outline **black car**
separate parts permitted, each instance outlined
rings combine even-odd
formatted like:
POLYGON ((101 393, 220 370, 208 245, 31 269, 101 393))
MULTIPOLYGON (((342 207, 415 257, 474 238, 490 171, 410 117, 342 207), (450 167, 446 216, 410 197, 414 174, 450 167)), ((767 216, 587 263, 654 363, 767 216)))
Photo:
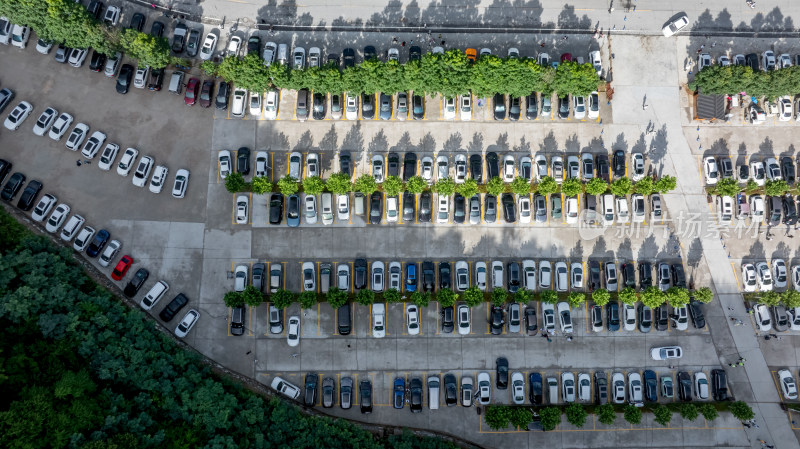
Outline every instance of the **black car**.
POLYGON ((227 110, 230 90, 230 83, 222 81, 218 86, 217 93, 215 99, 215 103, 216 109, 223 110, 227 110))
POLYGON ((261 46, 260 37, 256 34, 254 34, 249 37, 246 45, 248 54, 253 53, 258 54, 261 46))
POLYGON ((692 384, 690 376, 688 372, 682 371, 677 373, 677 380, 679 397, 682 401, 687 402, 691 401, 692 397, 691 393, 692 389, 692 384))
POLYGON ((500 335, 502 332, 504 322, 503 317, 503 308, 496 306, 492 306, 490 317, 490 329, 492 335, 500 335))
POLYGON ((588 270, 589 290, 592 291, 596 290, 600 288, 601 270, 599 262, 595 261, 588 261, 588 270))
POLYGON ((522 108, 521 104, 522 100, 521 97, 510 97, 509 111, 508 116, 510 121, 518 121, 521 115, 521 108, 522 108))
POLYGON ((507 289, 509 293, 515 293, 519 290, 520 284, 520 265, 516 262, 509 262, 507 265, 507 289))
POLYGON ((366 259, 360 258, 355 260, 354 265, 354 287, 357 289, 362 289, 366 288, 367 284, 368 275, 367 274, 367 264, 366 259))
POLYGON ((433 291, 434 287, 434 280, 435 276, 434 267, 434 263, 431 261, 423 261, 422 266, 422 288, 423 292, 428 292, 433 291))
POLYGON ((90 15, 94 16, 98 20, 101 18, 104 6, 103 2, 97 1, 91 1, 87 9, 90 15))
POLYGON ((144 268, 139 268, 136 272, 131 280, 129 281, 124 290, 125 295, 130 298, 136 295, 136 294, 143 285, 149 276, 149 271, 144 268))
POLYGON ((781 173, 784 181, 786 181, 790 186, 794 184, 795 180, 795 167, 793 161, 791 157, 782 157, 780 164, 781 173))
POLYGON ((403 180, 408 181, 412 177, 416 175, 417 157, 415 153, 409 152, 404 155, 403 172, 403 180))
POLYGON ((183 293, 179 293, 160 313, 159 316, 163 321, 167 322, 171 321, 178 312, 184 307, 185 307, 189 300, 183 293))
POLYGON ((351 156, 349 151, 343 150, 339 152, 339 172, 347 175, 352 177, 351 168, 351 156))
POLYGON ((782 202, 783 214, 782 223, 787 225, 792 226, 796 224, 798 219, 797 208, 791 194, 787 194, 782 198, 782 202))
POLYGON ((441 323, 443 333, 452 333, 454 329, 454 315, 455 311, 453 306, 449 306, 447 307, 443 307, 441 313, 442 325, 441 323))
POLYGON ((270 224, 277 225, 281 224, 283 215, 283 195, 279 193, 273 193, 270 198, 269 209, 269 220, 270 224))
POLYGON ((538 329, 537 324, 537 320, 536 307, 529 307, 531 306, 525 308, 525 325, 526 333, 530 336, 536 335, 538 329))
POLYGON ((130 28, 142 33, 146 20, 145 16, 143 14, 137 12, 132 16, 129 27, 130 28))
POLYGON ((706 324, 702 308, 702 304, 698 301, 693 300, 694 298, 691 299, 688 305, 688 311, 694 327, 698 329, 702 329, 705 328, 706 324))
POLYGON ((412 112, 414 120, 422 120, 425 115, 425 103, 424 96, 418 95, 412 95, 412 112))
POLYGON ((413 222, 415 214, 415 195, 408 193, 403 194, 402 211, 402 215, 403 221, 408 222, 413 222))
POLYGON ((164 68, 158 69, 152 69, 149 76, 148 89, 155 91, 160 91, 162 87, 163 83, 164 73, 164 68))
POLYGON ((421 48, 417 46, 413 46, 411 47, 410 48, 409 57, 409 61, 421 60, 421 48))
POLYGON ((640 288, 644 289, 652 285, 652 265, 648 262, 639 262, 639 278, 640 288))
POLYGON ((725 401, 729 399, 727 381, 727 376, 725 371, 721 369, 715 369, 711 371, 711 377, 712 393, 714 400, 719 401, 725 401))
POLYGON ((594 375, 595 387, 595 400, 597 404, 602 405, 608 403, 608 379, 606 373, 602 371, 595 371, 594 375))
POLYGON ((150 35, 151 35, 158 38, 162 37, 163 33, 165 27, 164 24, 158 21, 155 21, 151 26, 150 35))
POLYGON ((669 313, 666 305, 658 306, 654 311, 654 320, 653 318, 655 329, 658 331, 667 331, 669 324, 669 313))
POLYGON ((455 375, 451 374, 445 374, 444 379, 444 390, 445 404, 449 407, 457 405, 458 401, 458 392, 457 381, 455 375))
POLYGON ((429 223, 432 219, 432 197, 430 192, 424 192, 420 195, 419 206, 419 212, 418 219, 420 222, 424 222, 429 223))
POLYGON ((499 120, 497 121, 505 120, 506 116, 506 99, 504 94, 495 94, 493 98, 493 114, 494 120, 499 120))
POLYGON ((502 196, 502 202, 505 222, 509 223, 515 223, 516 219, 515 203, 513 194, 509 193, 504 193, 502 196))
POLYGON ((106 229, 102 229, 97 232, 88 246, 86 250, 87 256, 91 257, 95 257, 103 250, 110 238, 110 234, 106 229))
POLYGON ((508 360, 504 357, 500 357, 496 359, 496 388, 502 390, 507 389, 508 385, 509 377, 509 367, 508 360))
POLYGON ((340 64, 340 60, 338 54, 329 54, 327 58, 327 62, 326 64, 336 68, 339 68, 340 64))
POLYGON ((375 95, 371 93, 370 94, 362 93, 361 98, 361 111, 362 119, 369 120, 374 119, 375 115, 375 95))
POLYGON ((35 203, 36 198, 39 193, 43 188, 42 183, 36 180, 31 180, 26 187, 23 192, 18 202, 17 207, 22 210, 27 211, 31 209, 35 203))
POLYGON ((240 147, 237 152, 237 172, 243 175, 248 175, 250 172, 250 149, 246 147, 240 147))
POLYGON ((410 386, 410 408, 412 413, 418 413, 422 411, 423 399, 423 387, 422 380, 418 378, 412 378, 409 384, 410 386))
POLYGON ((465 197, 458 193, 456 193, 453 200, 454 206, 453 221, 458 224, 462 224, 465 223, 466 215, 466 201, 465 197))
POLYGON ((526 96, 526 119, 531 120, 535 120, 538 116, 538 103, 537 96, 536 92, 532 92, 530 95, 526 96))
POLYGON ((757 54, 749 54, 747 55, 746 56, 746 64, 751 67, 751 68, 754 72, 758 72, 760 70, 760 66, 759 57, 757 54))
POLYGON ((451 265, 447 262, 439 262, 439 279, 440 289, 452 288, 451 281, 451 265))
POLYGON ((499 160, 497 154, 494 152, 490 152, 486 154, 486 162, 488 174, 488 181, 495 177, 500 177, 499 160))
POLYGON ((195 57, 199 51, 200 41, 200 31, 196 29, 193 29, 189 32, 187 41, 186 48, 187 55, 191 57, 195 57))
POLYGON ((559 106, 558 113, 558 119, 567 119, 569 116, 570 105, 569 102, 569 97, 570 96, 566 95, 562 97, 558 97, 559 106))
POLYGON ((11 169, 13 165, 12 163, 6 160, 2 159, 0 159, 0 184, 4 180, 8 173, 11 169))
POLYGON ((529 373, 529 383, 529 401, 534 405, 539 405, 543 404, 543 385, 542 378, 541 374, 537 372, 529 373))
POLYGON ((116 91, 120 94, 126 94, 129 90, 134 69, 131 65, 127 64, 123 64, 120 69, 117 79, 116 86, 116 91))
POLYGON ((387 159, 387 176, 399 176, 400 172, 399 154, 395 153, 389 153, 387 159))
POLYGON ((370 224, 380 224, 382 217, 382 194, 377 191, 371 195, 370 200, 370 215, 369 220, 370 224))
POLYGON ((363 52, 364 50, 364 61, 366 61, 372 59, 377 58, 377 54, 376 50, 374 46, 365 46, 363 52))
POLYGON ((360 405, 360 409, 362 414, 371 414, 373 406, 372 401, 372 383, 368 380, 362 380, 359 384, 360 405))
POLYGON ((644 370, 643 376, 644 390, 644 397, 646 401, 651 402, 657 402, 657 378, 656 373, 652 370, 644 370))
POLYGON ((318 375, 314 373, 308 373, 305 377, 305 384, 303 401, 306 406, 314 406, 316 403, 317 388, 319 379, 318 375))
POLYGON ((625 154, 623 150, 615 150, 613 157, 613 166, 614 174, 618 179, 625 176, 626 167, 625 154))
POLYGON ((610 170, 608 156, 604 154, 596 156, 596 166, 597 176, 607 182, 609 182, 610 178, 610 170))
POLYGON ((480 185, 483 181, 482 177, 483 171, 483 160, 481 154, 472 154, 469 159, 469 169, 471 178, 475 180, 480 185))
POLYGON ((19 172, 15 172, 9 179, 6 183, 2 190, 2 193, 0 193, 0 198, 7 201, 11 201, 14 197, 19 191, 24 183, 25 183, 26 177, 25 175, 19 172))
POLYGON ((312 116, 313 120, 324 120, 327 114, 327 102, 326 95, 322 93, 316 92, 313 95, 312 116))
POLYGON ((636 284, 635 275, 635 271, 634 267, 633 262, 629 262, 622 264, 621 268, 624 286, 625 287, 629 287, 633 288, 636 284))
POLYGON ((619 306, 617 302, 612 301, 607 304, 606 308, 607 320, 607 324, 608 330, 613 332, 618 331, 620 327, 619 306))
POLYGON ((355 50, 351 48, 347 48, 343 50, 343 62, 344 68, 353 67, 355 66, 355 50))
POLYGON ((107 58, 105 54, 101 53, 97 50, 93 50, 89 69, 95 72, 99 72, 103 70, 107 58))
POLYGON ((671 264, 671 270, 672 274, 673 284, 676 287, 682 288, 686 288, 686 282, 684 270, 682 264, 678 263, 679 264, 671 264))
POLYGON ((188 30, 187 26, 183 23, 178 23, 175 27, 173 34, 172 51, 177 54, 183 52, 185 44, 185 40, 187 35, 188 30))

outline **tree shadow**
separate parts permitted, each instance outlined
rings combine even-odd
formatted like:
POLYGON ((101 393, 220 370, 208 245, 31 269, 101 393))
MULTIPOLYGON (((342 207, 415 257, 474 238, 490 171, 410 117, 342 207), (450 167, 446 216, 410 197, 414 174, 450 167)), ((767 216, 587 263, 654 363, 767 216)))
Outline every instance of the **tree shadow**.
POLYGON ((329 171, 334 165, 334 157, 338 147, 338 134, 334 125, 331 125, 329 130, 320 141, 318 147, 323 154, 321 154, 321 167, 323 171, 329 171), (325 153, 329 153, 330 157, 326 157, 325 153))
POLYGON ((688 266, 694 269, 698 267, 703 256, 703 250, 702 243, 699 237, 695 237, 691 242, 688 247, 687 254, 687 258, 686 262, 688 266))
POLYGON ((645 261, 654 259, 657 253, 659 248, 656 242, 655 235, 650 234, 643 240, 639 248, 637 260, 641 261, 645 261))
POLYGON ((622 242, 616 249, 616 258, 619 260, 633 260, 632 246, 630 238, 626 238, 622 242))
POLYGON ((341 148, 343 150, 349 150, 351 153, 352 160, 356 167, 360 162, 364 162, 360 160, 365 156, 364 147, 364 139, 360 122, 358 122, 353 126, 352 126, 345 136, 342 143, 341 148))
POLYGON ((487 151, 494 151, 499 154, 509 152, 508 133, 499 134, 495 143, 487 147, 487 151))
POLYGON ((756 241, 751 246, 745 257, 743 257, 743 262, 749 259, 753 263, 767 259, 766 258, 766 251, 764 245, 761 241, 756 241))
POLYGON ((791 259, 791 254, 792 250, 785 242, 781 241, 772 252, 771 259, 779 259, 777 258, 786 259, 791 259))
POLYGON ((260 24, 271 25, 292 25, 309 26, 313 25, 313 17, 307 12, 297 16, 298 8, 296 0, 283 0, 279 5, 277 0, 267 0, 266 4, 258 9, 257 17, 260 24))
POLYGON ((450 152, 456 151, 462 149, 462 137, 460 133, 452 133, 448 138, 443 145, 443 151, 450 152))
POLYGON ((774 156, 774 148, 772 138, 766 137, 763 142, 759 145, 759 149, 757 153, 763 157, 770 157, 774 156))
POLYGON ((661 129, 658 130, 652 140, 651 139, 649 150, 647 156, 653 169, 658 176, 663 171, 663 162, 667 151, 668 143, 666 125, 662 125, 661 129))
POLYGON ((614 254, 612 250, 607 248, 606 240, 603 236, 599 236, 595 242, 591 252, 590 257, 596 259, 613 259, 614 254))
POLYGON ((640 153, 645 154, 646 152, 647 144, 645 140, 645 134, 641 133, 639 138, 636 142, 631 148, 631 154, 636 153, 640 153))
POLYGON ((569 256, 570 260, 577 261, 583 261, 583 245, 581 240, 577 240, 574 246, 570 250, 569 256))
POLYGON ((468 144, 467 149, 468 153, 477 153, 479 154, 483 152, 483 135, 477 132, 473 134, 472 141, 468 144))
POLYGON ((576 153, 580 152, 580 146, 579 141, 577 135, 573 134, 566 139, 565 146, 565 153, 576 153))
POLYGON ((559 152, 558 142, 557 142, 554 134, 552 129, 542 140, 539 146, 539 151, 546 154, 550 153, 554 153, 559 152))
POLYGON ((292 151, 299 151, 308 150, 313 148, 313 139, 310 131, 305 131, 295 145, 292 151))
MULTIPOLYGON (((394 152, 407 152, 415 150, 415 145, 411 142, 411 138, 410 133, 407 131, 402 134, 400 139, 390 150, 394 152)), ((386 139, 381 129, 380 134, 384 140, 386 139)), ((370 151, 372 151, 372 144, 370 144, 370 151)), ((387 147, 388 149, 388 142, 387 147)))
POLYGON ((369 153, 373 154, 378 153, 384 153, 388 151, 389 147, 388 141, 386 136, 382 128, 378 133, 374 135, 367 148, 369 153))
POLYGON ((429 132, 421 137, 417 147, 419 151, 429 153, 435 152, 436 146, 436 142, 431 133, 429 132))
POLYGON ((513 148, 514 153, 515 152, 520 152, 526 154, 524 155, 528 155, 531 153, 531 149, 530 142, 528 142, 525 136, 522 136, 520 140, 519 145, 515 145, 513 148))

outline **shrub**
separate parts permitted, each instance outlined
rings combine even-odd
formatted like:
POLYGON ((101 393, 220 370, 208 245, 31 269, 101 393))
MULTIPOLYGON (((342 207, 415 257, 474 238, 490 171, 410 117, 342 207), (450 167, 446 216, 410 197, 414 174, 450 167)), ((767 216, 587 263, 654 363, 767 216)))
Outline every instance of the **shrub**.
POLYGON ((540 294, 540 300, 543 302, 550 304, 554 304, 559 301, 558 300, 558 294, 555 292, 551 290, 543 290, 540 294))
POLYGON ((252 178, 251 188, 252 192, 256 194, 266 194, 272 190, 272 184, 269 179, 265 176, 256 176, 252 178))
POLYGON ((796 290, 785 290, 781 295, 781 300, 787 308, 791 308, 800 307, 800 293, 796 290))
POLYGON ((694 291, 694 298, 698 301, 703 303, 707 303, 711 302, 713 298, 713 294, 712 290, 708 287, 702 287, 694 291))
POLYGON ((231 173, 226 176, 225 183, 225 187, 227 191, 231 193, 235 193, 243 191, 246 185, 242 174, 238 173, 231 173))
POLYGON ((496 306, 502 306, 506 301, 508 296, 508 292, 502 288, 494 288, 491 295, 492 299, 492 304, 496 306))
POLYGON ((431 298, 430 292, 422 292, 418 290, 412 293, 410 297, 411 302, 412 302, 420 308, 428 306, 431 298))
POLYGON ((609 301, 611 297, 610 292, 604 289, 597 289, 592 292, 592 299, 595 304, 602 306, 606 305, 609 301))
POLYGON ((377 190, 378 190, 378 186, 373 176, 369 174, 363 174, 359 176, 353 184, 353 189, 364 194, 364 195, 369 196, 377 190))
POLYGON ((542 426, 545 431, 550 431, 555 429, 557 425, 561 423, 561 410, 557 407, 549 406, 539 410, 539 414, 542 426))
POLYGON ((402 298, 400 292, 396 289, 393 288, 386 290, 383 295, 383 296, 387 303, 397 303, 402 301, 402 298))
POLYGON ((233 308, 241 307, 244 303, 244 296, 242 292, 230 291, 225 294, 223 299, 226 306, 233 308))
POLYGON ((566 407, 565 412, 566 417, 568 422, 575 426, 579 428, 583 427, 586 421, 587 416, 587 412, 583 405, 579 403, 573 402, 566 407))
POLYGON ((287 307, 292 304, 295 300, 295 294, 289 290, 280 289, 273 294, 272 294, 270 299, 275 307, 279 309, 283 309, 287 307))
POLYGON ((512 182, 510 186, 512 192, 518 195, 523 195, 531 193, 531 183, 525 178, 521 176, 517 176, 512 182))
POLYGON ((608 183, 603 180, 603 179, 598 177, 594 177, 586 184, 585 189, 587 194, 593 195, 597 195, 604 194, 608 189, 608 183))
POLYGON ((698 415, 698 410, 695 404, 691 403, 685 403, 680 405, 679 410, 680 415, 684 420, 693 421, 697 419, 698 415))
POLYGON ((525 304, 532 300, 534 295, 531 291, 524 288, 519 288, 514 296, 514 301, 523 304, 525 304))
POLYGON ((478 185, 475 180, 470 178, 470 179, 465 180, 465 182, 456 186, 455 191, 457 192, 466 198, 470 198, 478 193, 478 185))
POLYGON ((716 185, 713 189, 717 195, 724 196, 728 196, 735 197, 740 190, 737 180, 730 178, 726 178, 718 181, 716 185))
POLYGON ((484 420, 491 429, 496 430, 506 429, 508 427, 512 412, 511 411, 511 407, 503 405, 487 405, 484 420))
POLYGON ((399 177, 395 176, 388 176, 382 185, 383 189, 387 196, 397 196, 403 189, 403 181, 399 177))
POLYGON ((743 421, 747 421, 753 419, 755 415, 752 409, 749 405, 742 401, 737 401, 730 404, 729 409, 733 416, 738 420, 743 421))
POLYGON ((302 181, 304 192, 308 195, 312 195, 316 196, 323 192, 325 188, 325 183, 320 177, 316 176, 307 177, 302 181))
POLYGON ((635 183, 634 188, 634 193, 640 194, 645 196, 650 195, 655 191, 656 191, 653 178, 648 176, 643 178, 639 181, 635 183))
POLYGON ((299 190, 298 184, 296 179, 289 175, 286 175, 278 181, 278 187, 281 193, 287 196, 292 195, 298 192, 299 190))
POLYGON ((716 409, 712 404, 708 403, 701 403, 698 407, 700 412, 707 421, 712 421, 716 419, 719 415, 716 409))
POLYGON ((654 416, 655 421, 663 426, 667 426, 671 420, 672 414, 671 410, 663 405, 657 404, 651 408, 654 416))
POLYGON ((618 197, 623 197, 630 193, 632 189, 633 185, 630 179, 626 177, 623 177, 616 180, 610 185, 610 189, 612 194, 618 197))
POLYGON ((690 297, 687 289, 673 286, 669 288, 666 292, 666 300, 673 308, 682 306, 689 303, 690 297))
POLYGON ((616 413, 612 404, 606 403, 595 408, 595 412, 600 422, 606 425, 612 425, 616 419, 616 413))
POLYGON ((544 176, 540 181, 537 186, 537 193, 547 196, 552 194, 558 191, 559 187, 555 179, 549 176, 544 176))
POLYGON ((776 306, 781 300, 780 294, 774 291, 761 292, 760 301, 768 306, 776 306))
POLYGON ((568 197, 576 196, 583 192, 583 186, 579 178, 570 178, 563 181, 561 186, 561 190, 564 195, 568 197))
POLYGON ((626 287, 621 291, 619 292, 618 296, 619 300, 626 304, 630 305, 634 305, 638 299, 636 291, 631 287, 626 287))
POLYGON ((375 296, 374 292, 369 289, 362 289, 357 292, 355 300, 360 304, 367 306, 372 304, 374 302, 375 296))
POLYGON ((317 293, 309 291, 302 291, 298 296, 298 301, 300 304, 301 308, 306 309, 310 309, 314 304, 318 303, 318 297, 317 293))
POLYGON ((452 307, 458 299, 458 295, 450 288, 444 288, 439 291, 436 296, 436 299, 439 303, 441 307, 452 307))
POLYGON ((423 192, 428 186, 426 182, 422 177, 417 175, 410 178, 406 183, 406 191, 413 194, 418 194, 423 192))
POLYGON ((645 305, 653 309, 660 306, 664 303, 666 299, 666 295, 659 288, 654 286, 650 286, 645 289, 641 294, 641 302, 645 305))
POLYGON ((624 419, 630 423, 636 425, 640 423, 642 416, 642 412, 640 408, 632 405, 627 405, 624 410, 624 419))
POLYGON ((569 293, 568 297, 568 301, 571 307, 579 307, 584 304, 586 296, 585 293, 573 291, 569 293))
POLYGON ((654 185, 654 189, 660 193, 667 193, 674 190, 677 185, 677 181, 675 177, 669 175, 665 175, 659 179, 654 185))
POLYGON ((263 303, 265 298, 263 293, 256 288, 256 287, 252 285, 248 285, 245 289, 242 295, 245 304, 252 307, 256 307, 262 303, 263 303))
POLYGON ((785 194, 789 189, 788 184, 783 180, 777 180, 775 181, 771 180, 767 180, 765 184, 765 191, 766 195, 773 196, 781 196, 785 194))
POLYGON ((489 180, 489 181, 486 185, 486 189, 488 193, 493 195, 498 196, 505 192, 505 185, 499 177, 496 176, 489 180))
POLYGON ((326 181, 326 188, 334 194, 338 195, 345 194, 349 192, 353 189, 353 184, 349 175, 345 173, 340 173, 332 174, 326 181))
POLYGON ((447 178, 436 181, 432 187, 432 191, 440 195, 449 196, 453 195, 456 186, 454 181, 450 178, 447 178))
POLYGON ((348 299, 348 293, 339 289, 336 287, 331 287, 326 295, 326 299, 329 304, 334 310, 337 309, 346 303, 348 299))
POLYGON ((512 407, 511 410, 510 423, 514 426, 521 429, 526 429, 528 424, 531 422, 532 416, 531 409, 527 407, 512 407))
POLYGON ((482 291, 476 286, 470 286, 462 295, 463 299, 469 307, 474 307, 480 304, 484 301, 484 296, 482 291))

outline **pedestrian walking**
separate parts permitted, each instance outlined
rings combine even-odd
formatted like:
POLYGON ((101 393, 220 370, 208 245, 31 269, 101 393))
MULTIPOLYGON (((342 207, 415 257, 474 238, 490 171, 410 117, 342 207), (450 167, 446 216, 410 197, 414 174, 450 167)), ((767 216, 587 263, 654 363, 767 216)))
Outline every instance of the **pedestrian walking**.
POLYGON ((729 363, 729 366, 733 368, 734 367, 735 367, 737 366, 733 363, 729 363))
POLYGON ((716 42, 713 42, 711 46, 711 48, 714 48, 716 46, 716 42))
POLYGON ((393 43, 395 44, 398 43, 398 39, 397 37, 393 37, 392 42, 393 43))
POLYGON ((546 42, 542 42, 541 44, 540 42, 540 47, 544 48, 546 44, 544 43, 546 42))
POLYGON ((406 43, 407 42, 403 41, 401 43, 401 47, 405 47, 406 43))
POLYGON ((76 162, 76 166, 81 166, 81 164, 82 164, 80 160, 77 160, 76 162))
POLYGON ((563 40, 566 40, 564 41, 568 40, 568 36, 565 35, 563 38, 563 40))
POLYGON ((700 50, 704 49, 705 45, 703 44, 701 44, 700 49, 700 50))
POLYGON ((743 425, 748 428, 751 428, 751 425, 745 422, 742 422, 743 425))
POLYGON ((415 40, 411 40, 410 43, 410 45, 413 45, 414 41, 415 40))
POLYGON ((744 363, 740 361, 739 363, 738 361, 738 366, 744 366, 744 363))
POLYGON ((649 106, 648 104, 644 104, 643 106, 643 110, 647 110, 649 106))
POLYGON ((446 41, 445 40, 441 40, 441 45, 444 46, 446 41))

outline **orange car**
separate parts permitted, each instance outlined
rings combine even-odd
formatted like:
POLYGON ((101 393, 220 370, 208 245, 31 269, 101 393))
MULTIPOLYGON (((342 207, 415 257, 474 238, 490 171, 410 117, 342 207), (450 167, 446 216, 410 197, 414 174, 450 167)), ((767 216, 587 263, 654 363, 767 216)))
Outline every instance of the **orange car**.
POLYGON ((475 62, 477 58, 477 53, 476 49, 472 48, 469 48, 464 51, 467 57, 467 59, 471 62, 475 62))

